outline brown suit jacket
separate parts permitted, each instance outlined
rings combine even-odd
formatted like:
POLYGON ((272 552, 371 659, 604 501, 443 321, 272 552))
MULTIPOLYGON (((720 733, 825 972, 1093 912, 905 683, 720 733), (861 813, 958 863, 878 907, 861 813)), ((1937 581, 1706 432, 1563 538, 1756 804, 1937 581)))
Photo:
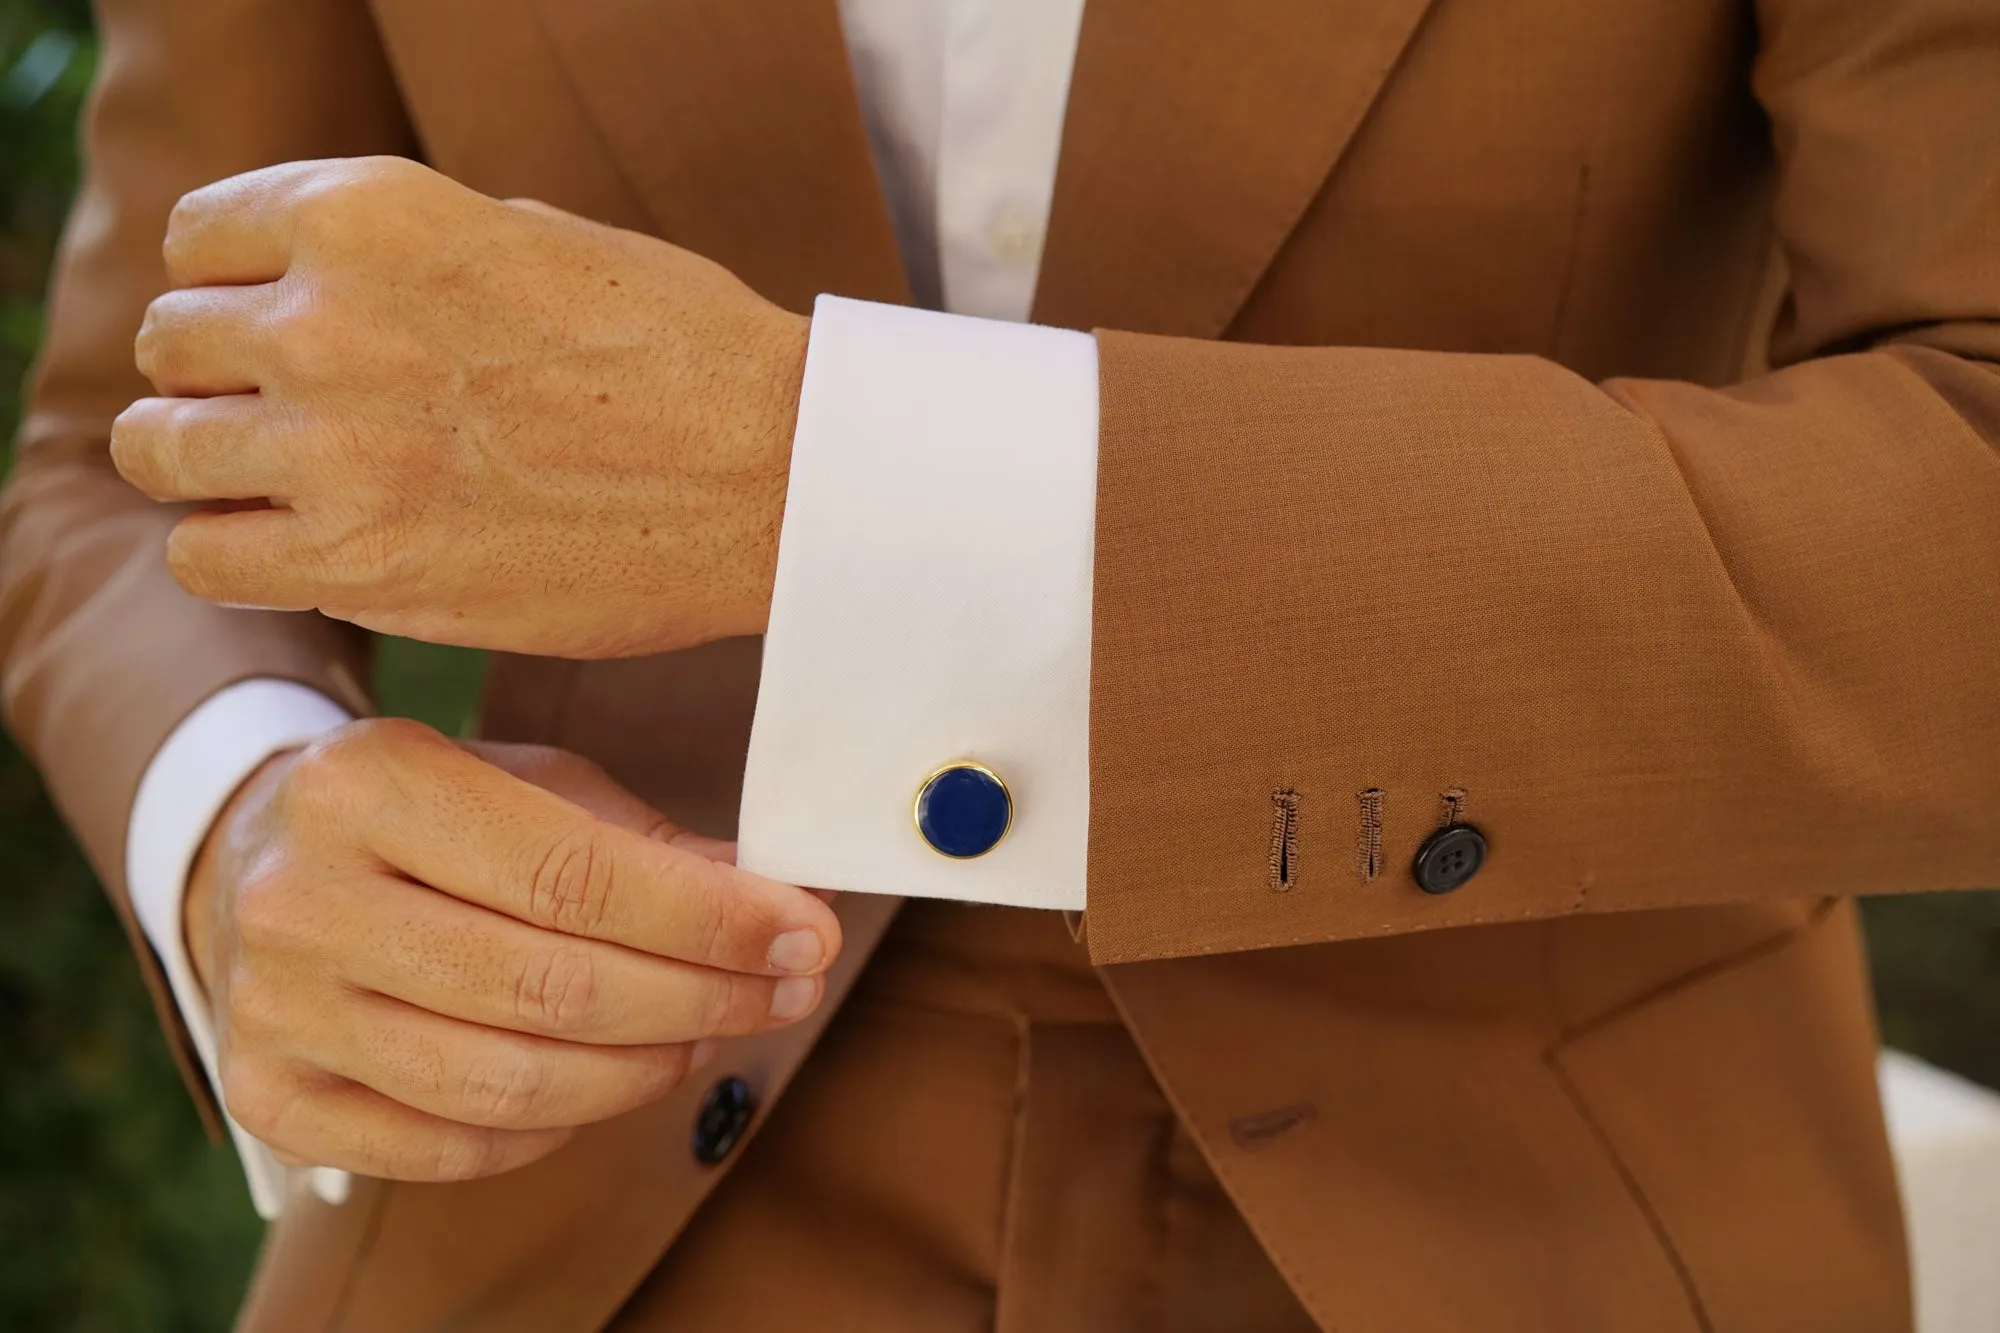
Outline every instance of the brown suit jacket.
MULTIPOLYGON (((1083 24, 1036 318, 1103 332, 1088 945, 1158 1077, 1301 1300, 1328 1329, 1887 1330, 1906 1323, 1907 1284, 1850 895, 2000 882, 2000 5, 1962 0, 1091 0, 1083 24), (1487 869, 1452 896, 1419 893, 1406 868, 1449 794, 1492 841, 1487 869), (1294 875, 1275 892, 1269 862, 1278 790, 1296 792, 1294 875)), ((896 301, 905 289, 859 121, 831 0, 103 0, 107 49, 46 349, 0 531, 0 625, 7 713, 120 903, 123 829, 139 771, 178 718, 225 682, 275 674, 351 694, 365 644, 341 625, 198 605, 160 567, 167 523, 107 466, 106 424, 142 388, 129 353, 174 197, 210 179, 283 158, 409 152, 491 195, 530 195, 706 253, 795 310, 821 291, 896 301)), ((365 1184, 344 1208, 302 1200, 273 1233, 244 1321, 249 1329, 589 1330, 611 1314, 718 1178, 688 1154, 695 1085, 520 1172, 465 1186, 365 1184)), ((590 664, 507 658, 492 672, 487 732, 575 747, 684 821, 729 831, 755 686, 756 644, 730 641, 666 659, 590 664)), ((825 1017, 726 1053, 771 1103, 825 1017)), ((896 904, 849 895, 850 978, 896 904)))

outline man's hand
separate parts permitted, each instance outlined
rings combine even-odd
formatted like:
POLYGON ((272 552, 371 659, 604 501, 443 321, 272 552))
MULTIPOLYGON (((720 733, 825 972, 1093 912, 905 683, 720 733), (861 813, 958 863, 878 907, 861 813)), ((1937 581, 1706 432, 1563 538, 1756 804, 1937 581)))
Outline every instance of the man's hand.
POLYGON ((196 863, 185 914, 190 950, 215 1012, 223 1100, 237 1120, 286 1159, 395 1179, 456 1180, 504 1171, 554 1151, 574 1129, 666 1095, 687 1073, 703 1038, 759 1031, 799 1019, 816 1006, 841 937, 836 917, 816 895, 756 877, 727 863, 730 846, 680 831, 581 758, 532 746, 458 745, 414 722, 360 721, 264 766, 234 798, 196 863))
POLYGON ((762 299, 717 265, 666 243, 540 206, 498 203, 406 159, 376 158, 288 164, 232 178, 187 195, 174 211, 164 249, 172 291, 152 303, 137 342, 138 365, 164 396, 137 401, 115 423, 111 451, 121 473, 152 498, 206 504, 172 534, 168 562, 189 591, 226 603, 321 611, 377 630, 435 641, 571 657, 635 656, 762 629, 767 618, 809 322, 762 299))

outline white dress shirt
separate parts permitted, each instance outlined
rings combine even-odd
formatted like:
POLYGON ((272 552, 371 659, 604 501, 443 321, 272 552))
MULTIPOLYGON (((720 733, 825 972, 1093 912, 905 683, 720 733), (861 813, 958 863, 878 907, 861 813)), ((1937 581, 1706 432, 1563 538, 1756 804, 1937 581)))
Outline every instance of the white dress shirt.
MULTIPOLYGON (((877 170, 916 300, 950 314, 822 298, 815 310, 742 812, 739 860, 764 875, 813 886, 1061 908, 1083 907, 1088 799, 1088 691, 1097 417, 1095 340, 1086 335, 1025 325, 1036 285, 1083 0, 841 0, 841 20, 877 170), (957 862, 930 851, 910 817, 918 785, 940 765, 973 759, 1002 774, 1015 800, 1013 827, 988 856, 957 862)), ((188 961, 180 924, 187 869, 228 796, 266 758, 349 720, 332 701, 293 683, 256 679, 222 689, 180 723, 144 773, 132 813, 126 866, 131 897, 213 1081, 213 1026, 188 961)), ((286 1169, 231 1121, 256 1207, 268 1219, 283 1209, 286 1169)), ((308 1183, 333 1201, 345 1197, 345 1174, 320 1168, 308 1183)))

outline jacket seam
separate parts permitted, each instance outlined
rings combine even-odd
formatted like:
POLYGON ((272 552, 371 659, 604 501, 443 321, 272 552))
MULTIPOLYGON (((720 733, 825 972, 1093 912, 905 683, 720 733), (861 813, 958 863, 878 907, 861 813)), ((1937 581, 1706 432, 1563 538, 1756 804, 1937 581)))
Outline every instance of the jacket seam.
MULTIPOLYGON (((1097 949, 1106 932, 1101 930, 1090 936, 1092 965, 1109 966, 1250 951, 1267 948, 1312 946, 1385 938, 1473 926, 1561 920, 1578 916, 1664 909, 1684 909, 1732 906, 1774 901, 1796 901, 1800 895, 1749 896, 1691 900, 1677 896, 1620 897, 1613 904, 1590 913, 1583 912, 1587 891, 1580 885, 1573 900, 1562 905, 1537 904, 1517 911, 1478 914, 1387 925, 1372 929, 1346 929, 1320 934, 1261 939, 1245 943, 1217 943, 1208 938, 1192 947, 1162 949, 1150 944, 1126 951, 1113 944, 1097 949)), ((1926 887, 1940 891, 1982 889, 1980 884, 1942 884, 1926 887)), ((1825 898, 1826 908, 1858 895, 1841 894, 1825 898)))
POLYGON ((1671 1269, 1701 1333, 1715 1333, 1715 1326, 1707 1310, 1685 1259, 1674 1242, 1661 1216, 1611 1138, 1557 1059, 1555 1047, 1544 1053, 1544 1061, 1556 1083, 1586 1126, 1642 1217, 1671 1269))
POLYGON ((1844 899, 1828 897, 1818 900, 1803 920, 1774 934, 1722 954, 1643 990, 1603 1011, 1559 1031, 1546 1050, 1545 1057, 1552 1062, 1564 1048, 1672 996, 1785 949, 1801 937, 1817 929, 1844 899))
MULTIPOLYGON (((1612 1026, 1623 1019, 1717 977, 1779 953, 1819 928, 1843 900, 1833 897, 1820 898, 1803 920, 1766 938, 1729 951, 1654 986, 1574 1026, 1561 1030, 1542 1052, 1542 1060, 1552 1079, 1585 1125, 1645 1223, 1674 1274, 1700 1333, 1715 1333, 1715 1327, 1687 1261, 1674 1240, 1663 1217, 1605 1127, 1562 1064, 1562 1052, 1578 1041, 1612 1026)), ((1551 1007, 1556 1004, 1552 954, 1544 960, 1551 1007)))

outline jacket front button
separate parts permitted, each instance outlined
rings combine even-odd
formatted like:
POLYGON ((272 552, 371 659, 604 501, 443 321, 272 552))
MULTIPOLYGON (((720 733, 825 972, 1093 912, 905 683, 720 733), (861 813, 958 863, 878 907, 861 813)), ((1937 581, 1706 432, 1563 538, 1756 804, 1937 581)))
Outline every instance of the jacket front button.
POLYGON ((1419 848, 1413 867, 1413 874, 1420 889, 1429 894, 1446 894, 1460 888, 1478 872, 1486 859, 1487 843, 1483 835, 1471 825, 1454 824, 1434 832, 1419 848))
POLYGON ((755 1100, 748 1084, 741 1078, 733 1075, 721 1079, 709 1089, 696 1116, 692 1138, 692 1150, 697 1161, 705 1165, 714 1165, 726 1158, 741 1139, 755 1114, 755 1100))

